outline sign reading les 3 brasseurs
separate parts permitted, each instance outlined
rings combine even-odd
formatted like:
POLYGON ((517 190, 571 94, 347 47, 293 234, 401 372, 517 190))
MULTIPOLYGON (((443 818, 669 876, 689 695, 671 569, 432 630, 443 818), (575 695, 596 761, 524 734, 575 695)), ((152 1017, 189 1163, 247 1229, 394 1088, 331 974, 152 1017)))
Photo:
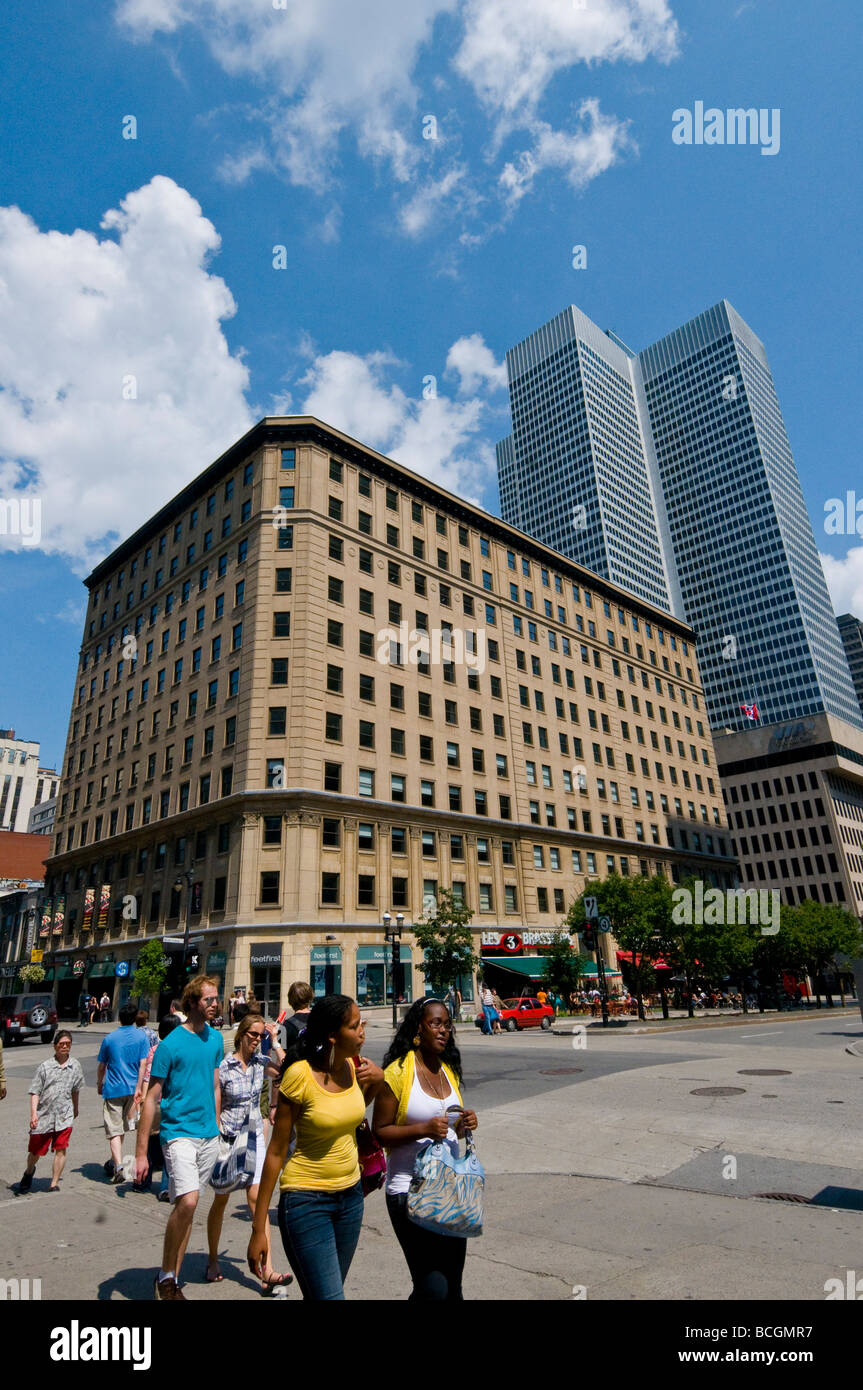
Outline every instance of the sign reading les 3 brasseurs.
POLYGON ((516 952, 522 949, 522 937, 515 932, 503 933, 488 931, 481 934, 481 945, 485 947, 491 947, 509 952, 516 952))
POLYGON ((481 946, 493 948, 513 953, 527 947, 549 946, 554 944, 558 935, 554 930, 525 930, 520 933, 513 932, 503 933, 488 931, 481 933, 481 946))

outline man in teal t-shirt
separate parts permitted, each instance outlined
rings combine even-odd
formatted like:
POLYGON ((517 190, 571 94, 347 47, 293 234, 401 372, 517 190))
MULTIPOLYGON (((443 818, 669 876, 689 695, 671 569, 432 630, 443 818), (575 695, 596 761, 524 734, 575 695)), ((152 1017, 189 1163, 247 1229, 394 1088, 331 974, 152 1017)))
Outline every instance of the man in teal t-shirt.
POLYGON ((153 1058, 150 1081, 138 1130, 136 1161, 136 1181, 141 1184, 148 1172, 147 1149, 157 1103, 161 1100, 161 1140, 170 1183, 170 1198, 174 1206, 166 1227, 161 1270, 154 1284, 156 1300, 184 1300, 178 1279, 201 1188, 208 1183, 219 1150, 216 1097, 219 1085, 219 1068, 224 1052, 222 1036, 209 1026, 219 1009, 218 981, 206 976, 198 976, 187 983, 181 1005, 187 1016, 186 1022, 172 1031, 157 1047, 153 1058))

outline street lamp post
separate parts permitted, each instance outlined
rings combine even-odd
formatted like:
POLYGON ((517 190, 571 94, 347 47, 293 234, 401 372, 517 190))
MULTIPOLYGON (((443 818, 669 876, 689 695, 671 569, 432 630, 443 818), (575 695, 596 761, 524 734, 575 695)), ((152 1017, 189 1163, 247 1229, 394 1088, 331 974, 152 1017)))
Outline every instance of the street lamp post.
POLYGON ((385 940, 391 944, 391 976, 392 998, 392 1020, 393 1028, 397 1028, 397 1014, 398 976, 400 972, 400 940, 402 927, 404 920, 404 914, 400 913, 396 914, 394 926, 392 915, 385 911, 382 918, 385 931, 385 940))
POLYGON ((190 931, 190 923, 192 900, 192 888, 194 880, 194 868, 191 864, 187 869, 178 871, 173 885, 176 890, 181 891, 184 878, 187 886, 187 894, 183 943, 183 969, 185 973, 190 931))

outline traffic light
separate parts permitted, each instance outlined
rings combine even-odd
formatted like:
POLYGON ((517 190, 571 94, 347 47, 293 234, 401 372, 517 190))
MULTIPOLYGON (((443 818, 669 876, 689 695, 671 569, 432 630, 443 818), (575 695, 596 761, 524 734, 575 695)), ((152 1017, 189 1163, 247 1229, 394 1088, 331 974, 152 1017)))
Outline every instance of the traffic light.
POLYGON ((596 931, 591 925, 586 924, 582 932, 582 945, 585 950, 592 952, 596 950, 596 931))

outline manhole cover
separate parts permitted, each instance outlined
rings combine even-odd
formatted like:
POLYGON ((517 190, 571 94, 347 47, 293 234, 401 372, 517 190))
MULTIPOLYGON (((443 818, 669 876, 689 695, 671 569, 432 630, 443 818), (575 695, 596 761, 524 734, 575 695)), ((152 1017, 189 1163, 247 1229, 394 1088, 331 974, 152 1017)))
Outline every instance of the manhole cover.
POLYGON ((745 1093, 745 1088, 719 1086, 717 1087, 707 1087, 694 1089, 690 1094, 697 1096, 719 1097, 736 1095, 745 1093))
POLYGON ((584 1069, 577 1067, 566 1067, 568 1068, 546 1069, 540 1069, 540 1074, 551 1075, 569 1075, 583 1072, 584 1069))
POLYGON ((740 1069, 737 1073, 741 1075, 758 1076, 773 1076, 788 1075, 792 1074, 790 1071, 782 1069, 740 1069))
POLYGON ((754 1194, 754 1198, 800 1204, 809 1204, 811 1200, 804 1196, 799 1194, 775 1192, 764 1192, 766 1193, 754 1194))

